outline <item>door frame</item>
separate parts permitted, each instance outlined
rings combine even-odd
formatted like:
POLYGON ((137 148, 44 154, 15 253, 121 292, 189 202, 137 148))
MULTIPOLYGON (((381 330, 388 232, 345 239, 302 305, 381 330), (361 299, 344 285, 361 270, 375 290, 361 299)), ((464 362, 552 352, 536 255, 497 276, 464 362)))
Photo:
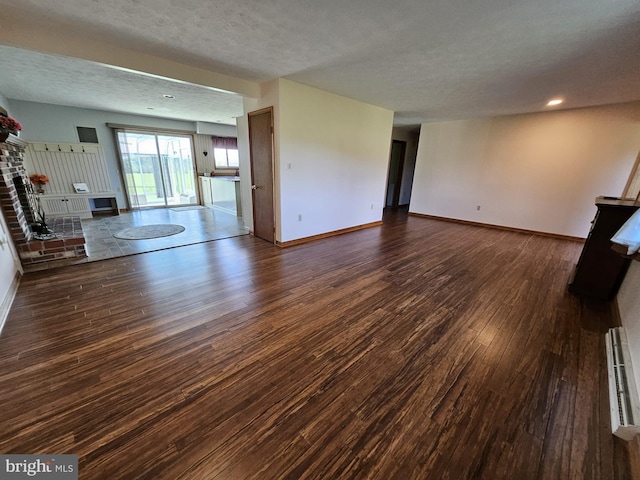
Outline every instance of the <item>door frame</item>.
POLYGON ((139 210, 169 208, 176 207, 171 205, 159 206, 154 206, 142 208, 138 207, 134 208, 131 203, 126 180, 124 162, 118 134, 120 132, 129 132, 155 135, 157 140, 157 135, 172 135, 190 137, 192 163, 194 175, 196 201, 196 205, 200 205, 202 201, 202 196, 200 191, 199 180, 197 172, 197 165, 195 148, 195 134, 190 131, 163 129, 151 127, 141 127, 107 123, 106 125, 112 130, 113 140, 115 144, 118 157, 119 171, 119 176, 122 184, 126 207, 128 211, 139 210))
POLYGON ((250 183, 252 206, 253 228, 254 236, 256 231, 256 212, 254 187, 254 158, 251 140, 251 117, 268 113, 270 113, 271 133, 271 181, 272 191, 273 233, 273 240, 269 243, 277 244, 276 235, 277 228, 276 201, 275 164, 276 165, 275 145, 274 124, 274 107, 270 106, 252 112, 248 112, 247 117, 249 146, 250 179, 250 183))
POLYGON ((635 198, 637 202, 640 198, 640 151, 636 158, 636 160, 633 166, 623 192, 622 198, 635 198))
POLYGON ((392 167, 393 145, 396 143, 401 145, 401 155, 398 161, 397 178, 391 204, 387 208, 398 208, 399 206, 400 196, 402 184, 402 179, 404 168, 407 146, 407 141, 402 140, 392 139, 392 143, 390 151, 389 166, 387 180, 387 191, 385 197, 385 206, 387 207, 386 203, 388 196, 388 191, 390 184, 390 180, 392 172, 392 167))

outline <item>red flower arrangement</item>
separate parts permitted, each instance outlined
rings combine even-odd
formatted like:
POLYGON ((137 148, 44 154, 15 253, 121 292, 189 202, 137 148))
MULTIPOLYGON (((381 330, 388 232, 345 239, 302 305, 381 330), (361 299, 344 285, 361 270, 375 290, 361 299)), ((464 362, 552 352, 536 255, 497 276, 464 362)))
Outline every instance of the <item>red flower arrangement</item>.
POLYGON ((18 121, 11 117, 7 116, 0 116, 0 129, 5 130, 12 132, 16 132, 22 130, 22 125, 18 121))
POLYGON ((34 174, 29 177, 29 178, 32 184, 43 186, 49 182, 49 180, 47 176, 43 174, 34 174))

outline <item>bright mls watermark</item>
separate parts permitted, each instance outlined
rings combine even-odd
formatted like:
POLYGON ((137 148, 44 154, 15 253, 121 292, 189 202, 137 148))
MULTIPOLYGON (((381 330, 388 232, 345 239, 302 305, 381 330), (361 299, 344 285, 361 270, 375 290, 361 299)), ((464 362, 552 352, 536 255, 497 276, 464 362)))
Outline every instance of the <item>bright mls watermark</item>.
POLYGON ((4 455, 0 454, 0 480, 38 479, 57 480, 78 480, 78 455, 4 455))

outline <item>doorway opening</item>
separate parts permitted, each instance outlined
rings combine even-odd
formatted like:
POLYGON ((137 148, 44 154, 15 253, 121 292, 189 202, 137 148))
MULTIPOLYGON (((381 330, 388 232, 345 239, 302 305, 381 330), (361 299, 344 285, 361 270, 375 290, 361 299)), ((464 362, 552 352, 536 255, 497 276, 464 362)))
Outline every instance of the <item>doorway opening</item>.
POLYGON ((397 208, 400 203, 400 197, 402 185, 402 181, 407 143, 406 141, 397 140, 393 139, 392 144, 388 177, 386 201, 385 208, 397 208))
POLYGON ((183 206, 198 205, 198 199, 192 140, 189 134, 159 133, 142 131, 116 130, 124 181, 129 204, 132 209, 161 208, 179 205, 183 206))

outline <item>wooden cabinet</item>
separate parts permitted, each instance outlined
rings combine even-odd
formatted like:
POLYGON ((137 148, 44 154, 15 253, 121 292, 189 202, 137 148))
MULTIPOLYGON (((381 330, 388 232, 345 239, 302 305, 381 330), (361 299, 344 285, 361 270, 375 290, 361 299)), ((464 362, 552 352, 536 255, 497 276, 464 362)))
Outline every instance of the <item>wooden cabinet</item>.
POLYGON ((82 218, 91 218, 92 214, 89 199, 83 196, 63 195, 42 195, 40 198, 41 204, 44 212, 47 217, 65 216, 68 215, 78 216, 82 218))
POLYGON ((597 197, 596 202, 597 212, 593 222, 575 270, 574 276, 569 285, 569 291, 590 298, 602 300, 610 300, 614 298, 623 280, 629 266, 630 260, 612 250, 612 243, 610 239, 640 206, 638 202, 607 197, 597 197))

